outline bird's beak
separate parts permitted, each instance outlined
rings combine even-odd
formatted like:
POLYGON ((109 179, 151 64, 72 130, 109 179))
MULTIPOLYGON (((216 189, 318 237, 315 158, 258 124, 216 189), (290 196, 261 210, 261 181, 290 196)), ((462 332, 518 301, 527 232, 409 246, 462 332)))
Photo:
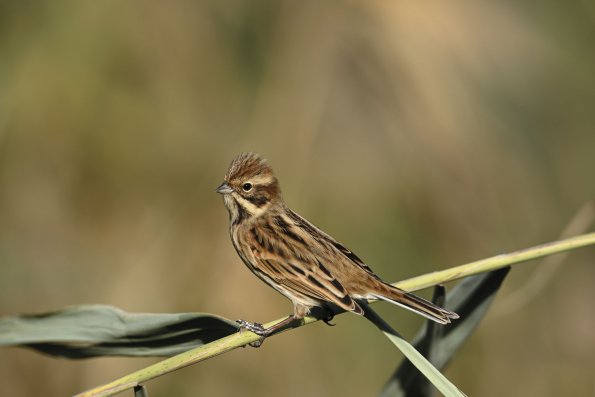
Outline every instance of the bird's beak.
POLYGON ((223 182, 216 190, 217 193, 225 195, 225 194, 229 194, 233 192, 233 189, 225 182, 223 182))

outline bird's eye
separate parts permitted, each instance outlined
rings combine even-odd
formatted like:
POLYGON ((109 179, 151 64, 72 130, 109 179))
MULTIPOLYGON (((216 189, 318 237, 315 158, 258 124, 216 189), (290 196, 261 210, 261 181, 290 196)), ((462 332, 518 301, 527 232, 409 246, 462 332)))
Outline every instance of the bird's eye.
POLYGON ((242 189, 246 192, 248 192, 252 189, 253 185, 249 182, 247 182, 242 185, 242 189))

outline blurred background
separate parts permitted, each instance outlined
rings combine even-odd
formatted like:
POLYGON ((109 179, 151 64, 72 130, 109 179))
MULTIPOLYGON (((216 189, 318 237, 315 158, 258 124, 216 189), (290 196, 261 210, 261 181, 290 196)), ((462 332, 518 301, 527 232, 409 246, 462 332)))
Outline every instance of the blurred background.
MULTIPOLYGON (((0 5, 0 315, 43 312, 70 305, 89 303, 110 304, 131 312, 211 312, 233 319, 268 321, 291 313, 291 304, 248 272, 233 251, 228 234, 228 214, 215 191, 232 157, 245 150, 261 152, 274 167, 289 205, 359 254, 387 281, 394 281, 556 239, 577 209, 595 195, 595 22, 595 7, 589 2, 541 2, 536 8, 519 2, 253 1, 107 1, 95 2, 49 1, 3 1, 0 5)), ((543 270, 536 262, 515 267, 480 327, 447 369, 445 374, 470 396, 533 395, 595 395, 594 248, 575 252, 532 299, 524 290, 543 270)), ((402 356, 369 322, 344 314, 332 329, 321 323, 273 338, 260 349, 240 349, 148 383, 153 396, 217 395, 374 396, 402 356)), ((156 359, 115 358, 72 361, 53 359, 25 350, 3 348, 0 354, 0 394, 8 396, 71 395, 148 365, 156 359)), ((380 312, 407 337, 415 334, 423 319, 387 304, 378 304, 380 312)))

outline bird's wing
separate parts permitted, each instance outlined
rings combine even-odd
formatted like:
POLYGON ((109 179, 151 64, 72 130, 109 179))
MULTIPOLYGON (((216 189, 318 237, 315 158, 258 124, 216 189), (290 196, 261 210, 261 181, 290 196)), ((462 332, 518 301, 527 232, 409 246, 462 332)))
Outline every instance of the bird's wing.
POLYGON ((285 288, 288 296, 293 291, 297 296, 301 295, 318 301, 329 302, 348 311, 363 314, 361 307, 352 299, 347 290, 336 277, 332 270, 335 266, 333 261, 342 260, 342 256, 333 253, 333 247, 319 241, 320 236, 317 232, 313 233, 300 227, 287 213, 281 213, 267 218, 259 227, 253 226, 240 236, 245 241, 239 245, 249 252, 249 257, 246 262, 255 274, 263 279, 275 288, 274 282, 278 284, 283 288, 278 288, 282 293, 285 288))
POLYGON ((307 234, 311 236, 320 243, 323 244, 345 258, 351 263, 359 267, 375 279, 380 280, 380 279, 367 264, 366 264, 354 253, 338 242, 332 237, 310 222, 298 214, 291 210, 289 210, 289 216, 295 225, 306 232, 307 234))
POLYGON ((286 288, 295 292, 317 300, 329 302, 347 311, 351 311, 361 315, 363 312, 360 306, 351 298, 346 290, 343 286, 328 270, 321 262, 312 257, 299 257, 292 256, 291 258, 265 257, 261 253, 256 259, 262 264, 261 271, 264 271, 268 277, 286 288))

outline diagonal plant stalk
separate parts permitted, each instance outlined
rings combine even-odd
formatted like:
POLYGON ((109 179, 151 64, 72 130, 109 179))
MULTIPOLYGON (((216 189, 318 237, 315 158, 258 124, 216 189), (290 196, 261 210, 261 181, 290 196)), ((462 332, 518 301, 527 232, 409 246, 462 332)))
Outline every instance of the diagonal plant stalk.
POLYGON ((509 265, 513 265, 540 258, 550 255, 564 252, 595 244, 595 232, 581 235, 544 244, 508 253, 502 254, 455 267, 418 276, 399 282, 392 284, 408 291, 415 291, 462 278, 498 269, 509 265))
MULTIPOLYGON (((407 291, 415 291, 469 276, 544 257, 550 255, 564 252, 595 244, 595 233, 589 233, 540 245, 506 254, 504 254, 439 271, 433 272, 392 284, 407 291)), ((164 360, 106 384, 89 390, 79 394, 74 397, 107 397, 128 389, 134 388, 142 383, 168 373, 224 353, 231 350, 259 341, 260 337, 252 332, 239 332, 164 360)), ((318 318, 309 316, 304 319, 302 324, 292 327, 295 328, 318 321, 318 318)), ((265 327, 269 327, 282 319, 265 324, 265 327)))

